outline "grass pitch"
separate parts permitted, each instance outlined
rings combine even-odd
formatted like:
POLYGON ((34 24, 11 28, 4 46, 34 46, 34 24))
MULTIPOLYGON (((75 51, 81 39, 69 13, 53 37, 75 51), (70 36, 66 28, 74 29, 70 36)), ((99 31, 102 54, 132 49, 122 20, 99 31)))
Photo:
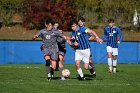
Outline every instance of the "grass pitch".
POLYGON ((60 78, 59 71, 55 71, 55 75, 57 78, 57 80, 53 80, 49 81, 47 80, 47 76, 45 72, 45 69, 44 64, 2 64, 4 65, 0 65, 0 93, 140 93, 140 65, 138 64, 118 64, 118 68, 117 68, 119 72, 118 72, 115 74, 109 74, 107 71, 107 64, 95 64, 97 75, 96 79, 94 79, 89 75, 89 71, 87 71, 83 70, 83 71, 85 75, 88 79, 87 81, 80 81, 76 79, 77 73, 77 72, 75 69, 75 65, 65 65, 65 68, 68 68, 71 72, 71 76, 64 81, 60 80, 60 78))

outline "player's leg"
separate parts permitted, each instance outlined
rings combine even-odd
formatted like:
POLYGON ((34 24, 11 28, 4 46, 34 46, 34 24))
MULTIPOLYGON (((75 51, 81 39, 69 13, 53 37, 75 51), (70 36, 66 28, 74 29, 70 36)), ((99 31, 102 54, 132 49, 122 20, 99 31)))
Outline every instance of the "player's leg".
POLYGON ((64 56, 60 54, 59 55, 59 71, 61 76, 61 80, 65 80, 65 77, 62 76, 62 72, 64 68, 63 64, 64 58, 64 56))
POLYGON ((77 71, 79 76, 81 76, 77 78, 81 80, 83 79, 84 80, 85 79, 84 76, 81 66, 81 62, 83 55, 81 55, 81 50, 76 50, 75 55, 76 68, 77 71))
POLYGON ((90 72, 93 76, 94 79, 96 77, 96 73, 94 63, 92 57, 92 55, 90 55, 89 64, 89 68, 90 72))
POLYGON ((51 75, 50 70, 51 72, 50 61, 50 56, 48 55, 44 55, 45 61, 46 59, 46 64, 45 64, 48 77, 48 81, 49 80, 51 79, 51 75))
POLYGON ((108 46, 107 47, 108 59, 109 72, 110 73, 112 73, 112 54, 113 50, 112 52, 112 47, 108 46))
POLYGON ((86 70, 89 68, 90 55, 90 52, 91 54, 90 49, 86 49, 82 51, 83 58, 82 59, 84 63, 84 66, 86 70))
POLYGON ((113 55, 112 53, 113 57, 113 73, 116 73, 117 59, 118 52, 118 48, 113 48, 113 55))
MULTIPOLYGON (((79 76, 78 77, 79 80, 85 80, 85 79, 81 66, 81 60, 76 60, 76 69, 78 73, 79 76)), ((88 67, 88 63, 86 66, 88 67)))

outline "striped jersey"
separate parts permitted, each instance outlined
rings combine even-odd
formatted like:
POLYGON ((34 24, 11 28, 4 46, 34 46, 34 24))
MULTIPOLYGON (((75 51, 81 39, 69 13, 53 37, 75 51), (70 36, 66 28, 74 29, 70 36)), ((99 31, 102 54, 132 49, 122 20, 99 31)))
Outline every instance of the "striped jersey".
POLYGON ((78 42, 78 46, 75 48, 78 50, 82 50, 90 48, 89 40, 87 35, 86 28, 81 28, 78 26, 76 30, 76 31, 71 32, 70 35, 71 39, 73 36, 75 40, 71 42, 74 43, 75 41, 78 42))
POLYGON ((104 29, 104 36, 103 34, 102 39, 105 39, 106 37, 107 46, 110 46, 114 48, 118 48, 118 40, 117 39, 119 34, 120 38, 119 42, 120 40, 120 43, 123 39, 123 36, 121 31, 119 27, 115 26, 111 27, 110 26, 106 26, 104 29))
MULTIPOLYGON (((89 38, 94 35, 92 34, 94 33, 87 33, 88 38, 89 38)), ((85 26, 79 26, 80 29, 89 29, 85 26)))

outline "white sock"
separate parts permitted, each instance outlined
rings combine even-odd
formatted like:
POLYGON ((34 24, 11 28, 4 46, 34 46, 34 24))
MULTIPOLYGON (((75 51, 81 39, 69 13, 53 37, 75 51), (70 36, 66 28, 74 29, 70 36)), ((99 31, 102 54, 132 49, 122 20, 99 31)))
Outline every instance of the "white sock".
POLYGON ((48 77, 51 77, 51 75, 52 74, 48 73, 48 77))
POLYGON ((110 58, 108 58, 108 62, 109 70, 112 71, 112 59, 110 58))
POLYGON ((92 69, 92 67, 89 63, 89 69, 92 69))
POLYGON ((83 73, 81 68, 80 67, 77 71, 81 78, 82 76, 83 78, 83 73))
POLYGON ((116 73, 116 72, 117 60, 113 60, 113 72, 116 73))

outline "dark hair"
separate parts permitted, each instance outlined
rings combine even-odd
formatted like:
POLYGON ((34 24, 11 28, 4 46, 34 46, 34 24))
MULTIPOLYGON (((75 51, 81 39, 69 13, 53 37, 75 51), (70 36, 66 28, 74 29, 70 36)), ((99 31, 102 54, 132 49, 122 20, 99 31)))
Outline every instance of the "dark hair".
POLYGON ((74 20, 71 20, 70 25, 76 24, 77 26, 78 24, 78 23, 76 19, 72 19, 74 20))
POLYGON ((53 26, 54 23, 52 19, 49 18, 45 20, 45 24, 47 25, 51 23, 53 26))
POLYGON ((108 23, 114 23, 114 19, 110 18, 108 21, 108 23))
POLYGON ((63 26, 61 25, 59 25, 57 29, 59 30, 63 30, 63 26))
POLYGON ((78 21, 82 20, 80 21, 85 22, 85 18, 81 17, 79 17, 78 20, 78 21))

